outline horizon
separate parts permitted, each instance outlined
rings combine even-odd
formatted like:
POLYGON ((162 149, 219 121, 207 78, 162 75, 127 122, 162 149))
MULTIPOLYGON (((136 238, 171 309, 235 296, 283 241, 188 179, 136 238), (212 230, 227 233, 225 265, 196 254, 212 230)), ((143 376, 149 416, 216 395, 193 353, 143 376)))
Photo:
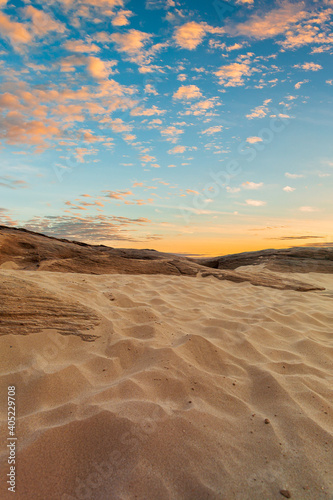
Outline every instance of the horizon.
MULTIPOLYGON (((325 244, 306 244, 299 246, 290 246, 283 248, 278 249, 273 247, 263 248, 257 251, 249 252, 240 252, 233 254, 220 254, 216 255, 206 254, 202 254, 178 253, 170 252, 169 251, 170 255, 175 255, 188 258, 215 258, 223 256, 234 255, 238 255, 250 253, 260 252, 267 251, 276 251, 285 249, 288 250, 298 249, 302 249, 302 248, 311 250, 323 248, 333 248, 333 242, 325 244)), ((0 231, 2 227, 3 228, 11 230, 28 232, 28 233, 61 241, 65 241, 69 243, 79 244, 86 243, 79 240, 73 240, 64 238, 60 238, 44 233, 40 233, 21 227, 9 226, 0 224, 0 231)), ((120 249, 125 250, 132 249, 129 247, 111 247, 110 245, 100 244, 87 244, 93 246, 102 246, 107 247, 113 249, 120 249)), ((146 248, 136 247, 135 250, 150 251, 154 251, 158 253, 168 253, 161 250, 157 250, 153 248, 146 248)))
POLYGON ((117 0, 72 0, 23 1, 15 4, 0 0, 0 144, 0 224, 29 230, 50 236, 121 248, 153 248, 159 251, 184 255, 215 256, 267 249, 331 246, 333 241, 331 200, 333 184, 332 104, 333 0, 299 2, 255 0, 214 0, 204 5, 200 1, 152 0, 141 2, 117 0))

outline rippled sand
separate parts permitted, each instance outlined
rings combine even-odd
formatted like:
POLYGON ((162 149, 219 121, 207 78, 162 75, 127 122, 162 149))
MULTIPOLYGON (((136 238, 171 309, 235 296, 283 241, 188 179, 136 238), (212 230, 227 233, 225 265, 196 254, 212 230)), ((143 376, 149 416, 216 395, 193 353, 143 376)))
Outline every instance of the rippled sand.
MULTIPOLYGON (((6 401, 7 385, 16 385, 18 418, 17 483, 16 498, 34 500, 102 499, 125 500, 284 499, 279 490, 288 490, 292 499, 331 500, 333 496, 332 408, 333 360, 333 276, 310 273, 298 277, 327 288, 322 292, 300 292, 267 288, 206 278, 164 276, 92 275, 20 271, 0 270, 7 313, 1 324, 1 401, 6 401)), ((13 498, 13 494, 6 491, 4 476, 7 472, 6 453, 2 447, 1 499, 13 498)), ((6 438, 5 416, 2 412, 2 443, 6 438)))

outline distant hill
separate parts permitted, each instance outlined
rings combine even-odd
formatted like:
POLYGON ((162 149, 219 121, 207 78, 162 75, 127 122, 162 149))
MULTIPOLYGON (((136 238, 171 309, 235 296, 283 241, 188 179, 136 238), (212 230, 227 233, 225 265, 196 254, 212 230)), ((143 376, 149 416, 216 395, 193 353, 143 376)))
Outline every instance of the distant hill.
POLYGON ((333 248, 317 248, 301 247, 279 250, 265 250, 257 252, 250 252, 205 259, 196 259, 145 249, 126 249, 95 245, 55 238, 23 229, 4 226, 0 226, 0 268, 35 271, 67 272, 89 274, 153 274, 195 276, 211 276, 236 282, 249 282, 255 285, 303 291, 318 289, 317 287, 292 279, 292 275, 279 277, 275 272, 310 272, 333 273, 333 248), (235 270, 243 266, 253 266, 250 270, 235 270))

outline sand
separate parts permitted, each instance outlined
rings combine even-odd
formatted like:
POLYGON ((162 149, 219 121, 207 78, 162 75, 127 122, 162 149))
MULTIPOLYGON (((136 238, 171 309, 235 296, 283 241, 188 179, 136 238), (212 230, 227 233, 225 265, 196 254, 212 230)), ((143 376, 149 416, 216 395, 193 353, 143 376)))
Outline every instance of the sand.
MULTIPOLYGON (((6 401, 7 385, 15 385, 17 392, 17 498, 31 500, 107 499, 114 500, 284 499, 289 493, 294 500, 333 499, 332 339, 333 321, 333 276, 308 272, 306 281, 324 287, 325 291, 299 292, 200 277, 149 275, 94 275, 24 271, 9 267, 0 271, 0 279, 8 313, 2 323, 0 376, 1 380, 1 402, 6 401)), ((7 492, 4 478, 8 470, 7 453, 2 446, 0 498, 13 498, 13 493, 7 492)), ((2 443, 7 439, 6 414, 1 412, 2 443)), ((242 272, 252 272, 250 266, 242 272)))

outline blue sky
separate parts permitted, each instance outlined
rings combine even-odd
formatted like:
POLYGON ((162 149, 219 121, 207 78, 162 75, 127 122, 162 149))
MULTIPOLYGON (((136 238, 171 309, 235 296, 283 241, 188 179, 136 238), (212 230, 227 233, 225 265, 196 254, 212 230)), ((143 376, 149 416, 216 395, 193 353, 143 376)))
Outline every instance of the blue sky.
POLYGON ((149 0, 145 2, 116 0, 49 0, 42 2, 10 2, 0 0, 0 223, 23 227, 56 236, 122 247, 147 247, 168 251, 210 255, 272 247, 326 244, 333 241, 331 204, 333 161, 332 129, 333 117, 332 31, 333 0, 305 2, 243 0, 203 2, 199 1, 149 0))

